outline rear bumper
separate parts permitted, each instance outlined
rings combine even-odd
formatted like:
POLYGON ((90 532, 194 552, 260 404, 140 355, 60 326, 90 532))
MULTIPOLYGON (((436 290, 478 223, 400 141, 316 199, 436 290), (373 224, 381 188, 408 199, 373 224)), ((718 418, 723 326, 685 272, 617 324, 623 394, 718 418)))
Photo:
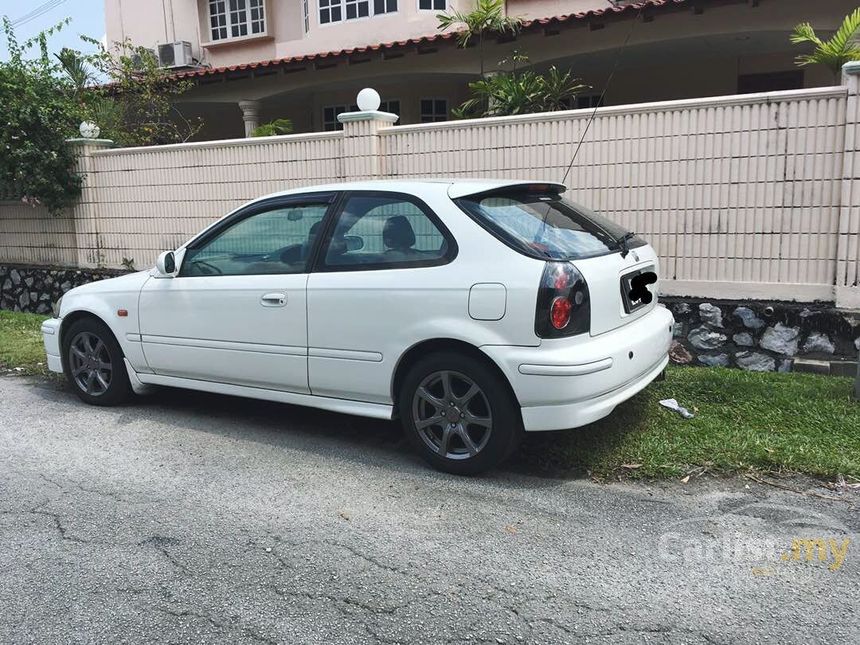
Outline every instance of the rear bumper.
POLYGON ((41 331, 47 359, 47 366, 50 371, 62 373, 63 369, 60 350, 60 330, 61 320, 56 318, 52 318, 43 322, 41 326, 41 331))
POLYGON ((667 309, 656 306, 652 311, 621 328, 593 337, 546 340, 538 347, 502 347, 486 346, 482 348, 505 372, 521 406, 524 425, 527 431, 557 430, 585 425, 606 416, 619 404, 645 388, 667 365, 672 336, 673 317, 667 309))

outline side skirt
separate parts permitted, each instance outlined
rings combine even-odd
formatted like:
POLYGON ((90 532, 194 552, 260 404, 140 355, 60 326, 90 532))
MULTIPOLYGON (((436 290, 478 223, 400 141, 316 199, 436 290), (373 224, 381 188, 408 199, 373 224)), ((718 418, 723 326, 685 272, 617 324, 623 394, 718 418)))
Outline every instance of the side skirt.
POLYGON ((156 385, 174 387, 249 398, 265 400, 316 408, 353 415, 388 420, 392 420, 393 406, 387 405, 280 391, 254 387, 235 385, 199 380, 152 374, 136 373, 127 365, 133 388, 136 393, 135 380, 145 387, 148 385, 156 385))

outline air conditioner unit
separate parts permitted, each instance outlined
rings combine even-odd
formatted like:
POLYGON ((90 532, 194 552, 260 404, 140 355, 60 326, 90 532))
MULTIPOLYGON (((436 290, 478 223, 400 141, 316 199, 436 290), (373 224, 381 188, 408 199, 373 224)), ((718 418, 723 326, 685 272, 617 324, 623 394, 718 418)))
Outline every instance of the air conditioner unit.
POLYGON ((177 42, 162 44, 158 45, 158 54, 159 66, 165 68, 188 67, 194 65, 192 54, 191 43, 186 41, 177 41, 177 42))
POLYGON ((155 50, 145 48, 147 49, 142 49, 133 51, 130 56, 132 66, 134 70, 143 70, 145 66, 144 56, 148 57, 151 56, 151 60, 157 60, 157 55, 155 50))

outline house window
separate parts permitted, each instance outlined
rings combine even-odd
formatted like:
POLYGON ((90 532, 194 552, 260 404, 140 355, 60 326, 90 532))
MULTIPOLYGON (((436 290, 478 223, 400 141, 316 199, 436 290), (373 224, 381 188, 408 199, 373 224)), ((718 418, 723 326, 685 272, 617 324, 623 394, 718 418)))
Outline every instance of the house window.
POLYGON ((320 24, 327 24, 333 22, 338 22, 342 20, 342 0, 319 0, 319 16, 320 24))
POLYGON ((265 15, 264 0, 209 0, 210 33, 213 41, 244 37, 250 35, 257 35, 265 33, 265 15))
POLYGON ((209 4, 210 22, 212 41, 226 39, 228 35, 226 8, 226 0, 210 0, 209 4))
POLYGON ((370 0, 319 0, 319 16, 320 24, 325 24, 360 18, 370 17, 370 0))
POLYGON ((804 80, 803 70, 792 70, 783 72, 767 73, 740 75, 738 78, 738 93, 745 93, 766 92, 797 89, 802 89, 804 80))
POLYGON ((334 131, 343 129, 343 125, 337 119, 337 115, 345 112, 358 111, 358 105, 335 105, 333 106, 327 106, 323 108, 323 129, 326 131, 334 131))
POLYGON ((265 32, 264 7, 264 0, 248 0, 249 4, 251 29, 252 34, 260 34, 265 32))
POLYGON ((445 121, 448 120, 448 103, 446 99, 432 99, 429 98, 420 100, 420 121, 424 123, 445 121))
POLYGON ((386 100, 380 102, 380 106, 379 111, 386 112, 395 114, 399 117, 401 115, 400 108, 400 100, 386 100))
POLYGON ((419 6, 418 4, 420 10, 427 10, 444 11, 447 7, 447 0, 419 0, 419 6))
POLYGON ((305 33, 309 32, 310 23, 309 20, 309 0, 303 0, 303 13, 304 29, 305 33))
POLYGON ((573 104, 576 109, 580 109, 601 107, 603 105, 603 101, 601 95, 581 95, 583 96, 578 96, 573 99, 573 104))
POLYGON ((397 0, 374 0, 374 15, 378 15, 388 13, 393 13, 397 11, 397 0))
POLYGON ((398 7, 397 0, 319 0, 319 16, 320 24, 324 24, 369 17, 371 4, 373 8, 373 15, 378 15, 396 12, 398 7))
POLYGON ((369 15, 369 0, 344 0, 345 4, 345 12, 347 20, 370 16, 369 15))

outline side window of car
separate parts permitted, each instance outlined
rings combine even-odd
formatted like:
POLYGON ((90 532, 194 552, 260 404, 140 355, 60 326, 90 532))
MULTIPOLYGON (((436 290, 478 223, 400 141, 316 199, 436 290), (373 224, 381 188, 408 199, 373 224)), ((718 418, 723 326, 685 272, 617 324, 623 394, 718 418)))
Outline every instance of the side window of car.
POLYGON ((191 245, 183 260, 179 276, 286 274, 304 272, 314 240, 328 207, 325 203, 280 205, 244 218, 196 246, 191 245))
POLYGON ((443 264, 449 261, 453 250, 449 235, 443 233, 437 220, 427 206, 415 198, 397 194, 358 194, 349 197, 339 215, 324 255, 323 267, 334 270, 404 268, 443 264))

